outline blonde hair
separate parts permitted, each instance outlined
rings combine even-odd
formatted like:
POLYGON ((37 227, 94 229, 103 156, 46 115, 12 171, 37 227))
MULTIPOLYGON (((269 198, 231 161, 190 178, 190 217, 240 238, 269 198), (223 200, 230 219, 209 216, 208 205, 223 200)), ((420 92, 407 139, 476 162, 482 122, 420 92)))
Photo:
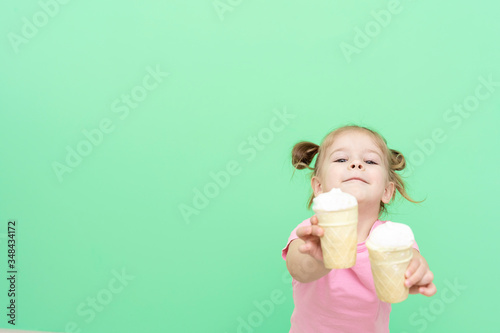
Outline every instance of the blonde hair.
MULTIPOLYGON (((334 141, 336 137, 343 133, 350 131, 357 131, 364 132, 370 135, 382 152, 385 159, 385 163, 388 173, 388 181, 395 183, 395 189, 407 200, 414 203, 419 203, 422 201, 416 201, 410 198, 406 191, 404 182, 400 175, 395 172, 405 169, 406 163, 403 154, 396 150, 388 148, 386 140, 378 133, 365 127, 352 125, 338 128, 326 135, 320 146, 311 142, 305 141, 300 142, 295 145, 292 150, 292 164, 295 169, 303 169, 307 168, 313 171, 310 178, 321 174, 321 167, 325 159, 326 151, 334 141), (313 169, 310 165, 317 153, 317 158, 313 169)), ((381 200, 380 204, 379 215, 387 210, 384 203, 381 200)), ((307 208, 310 208, 314 198, 314 191, 308 202, 307 208)), ((391 201, 396 197, 396 191, 394 191, 391 201)))

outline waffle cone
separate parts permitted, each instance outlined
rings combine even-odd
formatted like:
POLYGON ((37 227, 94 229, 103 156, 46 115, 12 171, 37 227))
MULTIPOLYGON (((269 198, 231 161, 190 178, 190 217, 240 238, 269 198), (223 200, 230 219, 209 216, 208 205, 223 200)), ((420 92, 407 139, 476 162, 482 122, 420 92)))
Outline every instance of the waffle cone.
POLYGON ((408 297, 409 289, 404 285, 405 279, 405 273, 413 256, 412 246, 390 249, 373 248, 367 240, 367 245, 376 292, 379 299, 384 302, 391 303, 398 303, 403 301, 408 297))
POLYGON ((316 211, 319 226, 323 227, 324 234, 321 238, 321 245, 323 256, 324 266, 329 269, 339 269, 348 268, 354 266, 356 262, 357 244, 357 233, 358 211, 358 207, 356 206, 344 210, 334 211, 316 211))

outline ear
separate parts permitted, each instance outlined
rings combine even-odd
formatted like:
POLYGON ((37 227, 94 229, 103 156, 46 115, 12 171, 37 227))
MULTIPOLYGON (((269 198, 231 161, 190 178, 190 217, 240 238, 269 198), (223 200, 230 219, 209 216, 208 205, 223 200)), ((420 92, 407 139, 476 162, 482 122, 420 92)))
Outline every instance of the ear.
POLYGON ((394 182, 388 182, 388 183, 385 189, 382 197, 382 201, 384 204, 388 204, 392 198, 393 195, 395 190, 395 186, 394 182))
POLYGON ((322 193, 322 187, 319 179, 317 176, 313 176, 311 180, 311 184, 314 194, 314 196, 317 196, 322 193))

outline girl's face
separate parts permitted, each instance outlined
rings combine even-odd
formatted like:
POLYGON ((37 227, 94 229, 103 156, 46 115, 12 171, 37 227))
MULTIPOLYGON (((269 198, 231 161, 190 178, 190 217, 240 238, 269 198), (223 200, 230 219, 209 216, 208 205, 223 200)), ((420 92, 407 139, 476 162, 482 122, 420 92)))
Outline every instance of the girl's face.
POLYGON ((382 152, 374 142, 370 135, 361 131, 347 131, 337 136, 332 144, 325 152, 326 154, 319 175, 313 177, 311 184, 313 188, 315 196, 324 192, 328 192, 333 188, 339 188, 344 192, 348 193, 356 197, 358 204, 380 205, 380 201, 388 203, 392 197, 394 190, 394 183, 388 181, 388 175, 387 168, 384 156, 382 152))

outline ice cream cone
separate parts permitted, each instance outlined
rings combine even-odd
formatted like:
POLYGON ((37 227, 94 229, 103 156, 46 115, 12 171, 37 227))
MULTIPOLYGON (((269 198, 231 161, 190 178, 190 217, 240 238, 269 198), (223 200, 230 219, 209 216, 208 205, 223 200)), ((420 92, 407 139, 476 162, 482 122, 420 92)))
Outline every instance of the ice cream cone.
POLYGON ((345 209, 334 211, 315 211, 318 219, 318 225, 323 228, 324 234, 321 238, 321 245, 323 256, 324 266, 329 269, 339 269, 348 268, 354 266, 356 262, 357 242, 358 205, 345 209))
POLYGON ((376 291, 378 297, 381 301, 389 303, 396 303, 404 301, 408 297, 409 289, 404 285, 405 279, 405 273, 413 256, 412 246, 399 247, 393 248, 384 248, 378 247, 371 243, 368 238, 366 244, 369 254, 370 263, 376 291))

